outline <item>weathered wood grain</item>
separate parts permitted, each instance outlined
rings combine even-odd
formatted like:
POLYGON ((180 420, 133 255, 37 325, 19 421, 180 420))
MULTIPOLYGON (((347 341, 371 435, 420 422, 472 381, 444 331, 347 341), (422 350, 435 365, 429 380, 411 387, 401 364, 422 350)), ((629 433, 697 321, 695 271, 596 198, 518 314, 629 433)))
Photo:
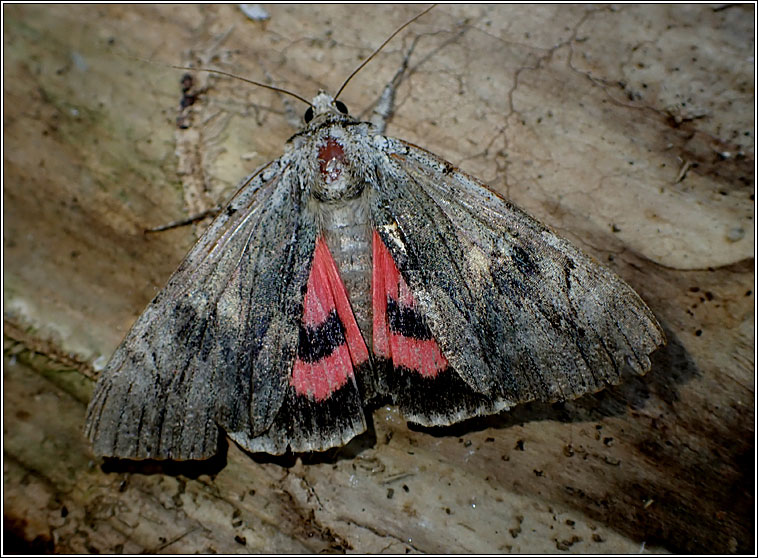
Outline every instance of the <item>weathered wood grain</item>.
POLYGON ((198 233, 191 227, 150 235, 144 229, 184 217, 196 207, 222 202, 243 174, 278 155, 293 129, 282 97, 230 80, 196 76, 208 89, 198 100, 188 130, 176 129, 181 73, 161 64, 199 61, 255 79, 268 79, 310 97, 321 87, 334 90, 356 63, 418 9, 411 6, 270 6, 270 20, 253 23, 234 6, 74 6, 4 5, 4 456, 5 552, 26 548, 62 552, 517 552, 638 552, 754 552, 754 467, 754 90, 754 7, 670 6, 440 6, 393 43, 347 89, 342 98, 355 114, 370 105, 417 36, 415 67, 399 89, 398 111, 387 132, 423 146, 473 174, 610 265, 642 295, 665 328, 669 344, 655 355, 652 372, 594 396, 554 406, 526 405, 512 412, 435 431, 409 426, 389 407, 373 413, 374 430, 341 450, 295 460, 246 455, 233 444, 211 463, 177 465, 102 463, 93 458, 80 430, 93 379, 140 311, 166 280, 198 233))

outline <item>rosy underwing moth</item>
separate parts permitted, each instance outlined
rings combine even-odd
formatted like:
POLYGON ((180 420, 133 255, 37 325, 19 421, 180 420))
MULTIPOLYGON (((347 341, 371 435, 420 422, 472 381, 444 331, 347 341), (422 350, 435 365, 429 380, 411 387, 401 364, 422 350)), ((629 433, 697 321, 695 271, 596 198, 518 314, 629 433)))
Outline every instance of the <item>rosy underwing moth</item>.
POLYGON ((650 368, 649 354, 666 341, 656 318, 630 286, 569 242, 450 163, 416 145, 383 134, 383 126, 354 119, 336 96, 321 92, 310 102, 302 129, 287 142, 283 155, 244 179, 237 193, 218 215, 123 340, 100 377, 87 412, 86 432, 97 454, 122 458, 201 459, 215 455, 222 431, 248 451, 273 453, 319 451, 344 444, 366 429, 365 412, 378 402, 392 402, 408 420, 424 425, 449 425, 470 417, 500 412, 522 402, 569 400, 618 382, 625 366, 642 375, 650 368))

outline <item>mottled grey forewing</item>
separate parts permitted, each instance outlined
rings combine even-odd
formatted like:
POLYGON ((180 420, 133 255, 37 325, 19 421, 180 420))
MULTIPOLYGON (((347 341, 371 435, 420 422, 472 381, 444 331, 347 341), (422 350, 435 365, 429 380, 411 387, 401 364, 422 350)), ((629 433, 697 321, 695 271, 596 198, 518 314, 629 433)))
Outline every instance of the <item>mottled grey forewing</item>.
POLYGON ((102 373, 88 410, 86 430, 97 455, 137 458, 197 459, 210 456, 217 451, 218 424, 229 431, 242 431, 254 436, 268 429, 282 404, 297 347, 298 326, 302 310, 303 294, 315 242, 316 228, 302 209, 302 191, 297 175, 281 161, 275 161, 243 183, 243 187, 200 239, 160 293, 138 319, 102 373))
POLYGON ((371 209, 378 230, 414 294, 432 332, 456 373, 477 393, 485 395, 495 409, 534 399, 550 401, 574 398, 618 381, 622 368, 627 365, 640 374, 650 368, 649 354, 665 341, 659 325, 640 297, 620 278, 543 225, 435 155, 398 139, 386 138, 375 143, 385 155, 376 167, 378 186, 371 209))

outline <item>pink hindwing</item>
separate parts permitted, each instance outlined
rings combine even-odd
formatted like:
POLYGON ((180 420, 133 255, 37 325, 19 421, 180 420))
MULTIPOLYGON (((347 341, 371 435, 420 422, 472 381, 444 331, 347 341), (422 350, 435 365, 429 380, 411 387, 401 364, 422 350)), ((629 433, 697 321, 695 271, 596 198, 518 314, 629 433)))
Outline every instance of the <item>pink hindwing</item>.
POLYGON ((373 275, 372 288, 373 310, 373 345, 374 353, 377 357, 391 360, 395 368, 403 367, 417 372, 423 376, 431 378, 447 368, 448 363, 430 332, 422 317, 418 312, 414 298, 406 282, 400 274, 394 261, 378 233, 373 231, 373 275))
POLYGON ((297 358, 294 365, 290 382, 298 395, 307 395, 319 401, 327 398, 346 383, 353 374, 353 368, 368 360, 368 352, 352 311, 346 291, 325 241, 320 236, 316 243, 312 265, 306 289, 297 358))

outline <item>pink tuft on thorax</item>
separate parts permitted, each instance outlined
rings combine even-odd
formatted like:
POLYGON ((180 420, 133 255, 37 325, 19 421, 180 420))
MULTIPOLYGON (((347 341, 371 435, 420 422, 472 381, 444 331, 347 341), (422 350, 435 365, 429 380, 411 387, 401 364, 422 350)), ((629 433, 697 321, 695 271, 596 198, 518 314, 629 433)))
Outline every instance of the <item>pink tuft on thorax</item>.
POLYGON ((324 179, 327 184, 333 182, 339 178, 342 172, 342 168, 346 159, 343 147, 335 139, 328 138, 325 144, 320 147, 318 154, 318 158, 320 167, 320 171, 324 179))

